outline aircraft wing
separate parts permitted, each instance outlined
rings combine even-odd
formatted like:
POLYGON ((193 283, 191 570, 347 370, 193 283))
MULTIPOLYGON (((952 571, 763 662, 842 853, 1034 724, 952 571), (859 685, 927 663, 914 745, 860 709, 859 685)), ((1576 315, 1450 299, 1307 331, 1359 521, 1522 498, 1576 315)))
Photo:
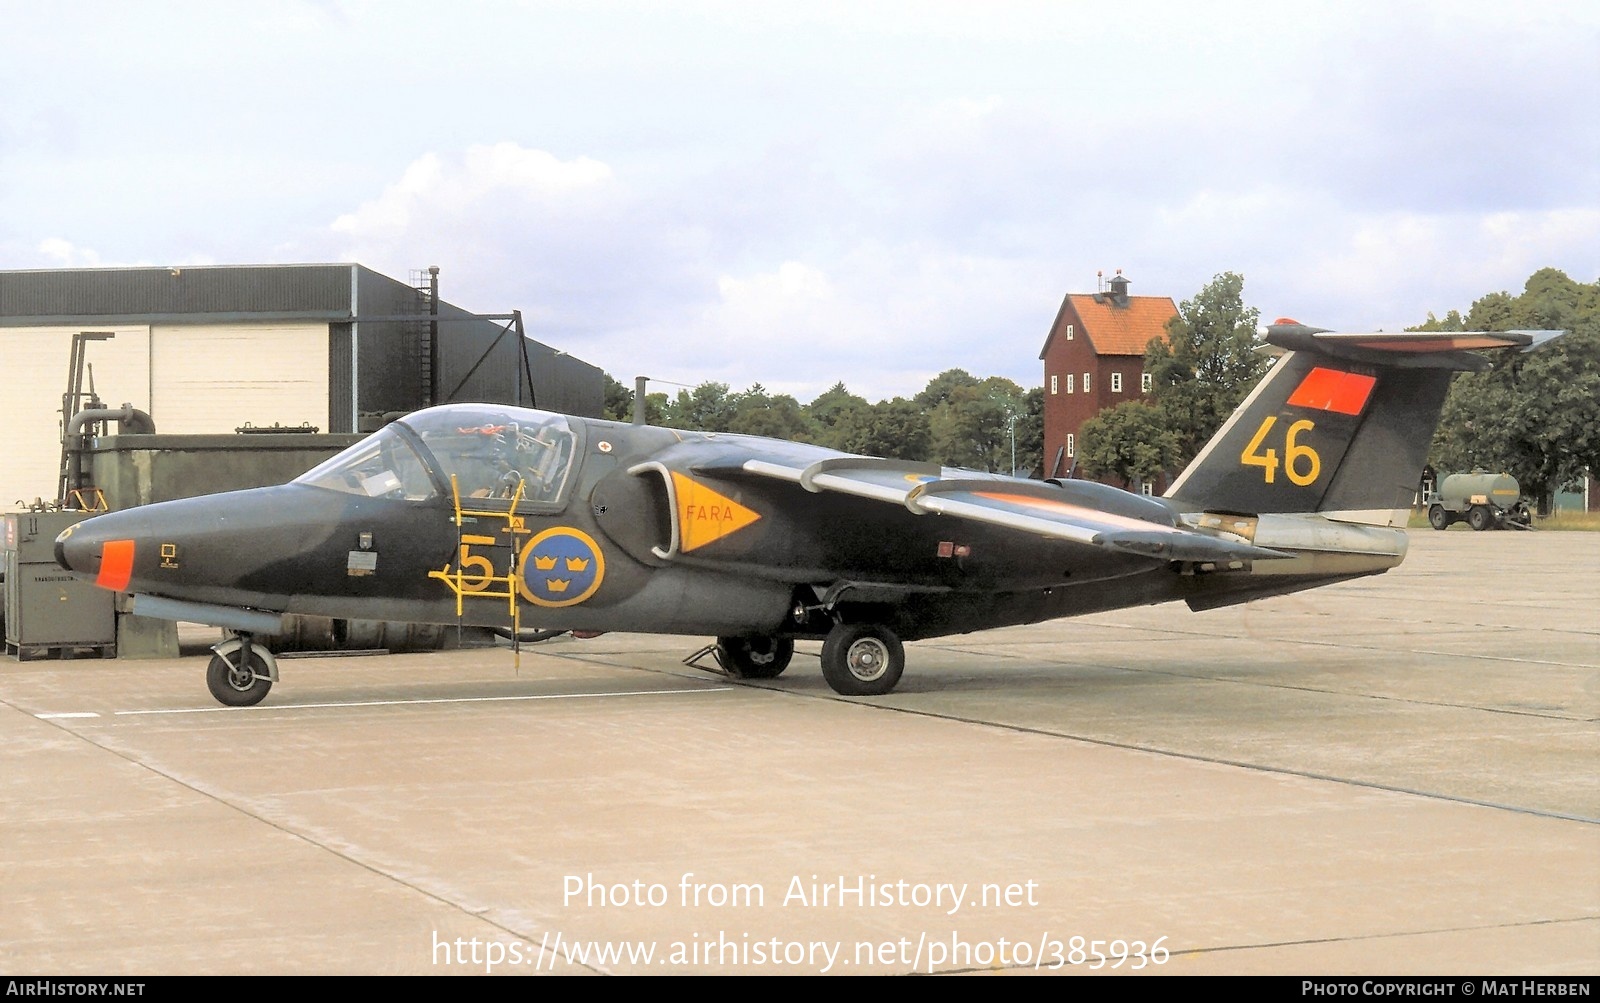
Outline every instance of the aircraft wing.
POLYGON ((750 458, 738 467, 746 474, 792 482, 812 492, 836 492, 904 507, 915 515, 951 516, 990 524, 1023 533, 1162 560, 1223 562, 1287 558, 1290 554, 1258 547, 1235 538, 1201 532, 1178 525, 1176 513, 1162 503, 1091 482, 1069 481, 1059 485, 964 471, 945 471, 937 465, 840 455, 801 464, 785 459, 750 458))

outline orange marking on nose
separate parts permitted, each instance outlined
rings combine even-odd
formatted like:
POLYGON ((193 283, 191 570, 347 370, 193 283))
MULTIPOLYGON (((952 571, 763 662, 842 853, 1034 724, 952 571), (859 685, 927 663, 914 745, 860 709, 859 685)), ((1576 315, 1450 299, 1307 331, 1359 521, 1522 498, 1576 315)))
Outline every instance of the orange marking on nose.
POLYGON ((135 540, 116 540, 104 542, 101 549, 101 565, 96 580, 98 586, 117 591, 125 590, 131 579, 135 549, 135 540))

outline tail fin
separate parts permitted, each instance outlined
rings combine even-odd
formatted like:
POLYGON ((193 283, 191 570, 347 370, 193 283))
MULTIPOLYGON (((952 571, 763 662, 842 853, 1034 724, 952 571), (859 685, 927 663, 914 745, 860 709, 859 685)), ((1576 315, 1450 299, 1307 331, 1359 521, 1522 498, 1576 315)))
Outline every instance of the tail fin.
POLYGON ((1166 493, 1182 510, 1245 513, 1318 513, 1336 521, 1404 527, 1453 372, 1486 368, 1489 362, 1468 349, 1514 347, 1531 350, 1561 332, 1425 332, 1338 334, 1282 320, 1268 328, 1267 342, 1288 350, 1166 493))

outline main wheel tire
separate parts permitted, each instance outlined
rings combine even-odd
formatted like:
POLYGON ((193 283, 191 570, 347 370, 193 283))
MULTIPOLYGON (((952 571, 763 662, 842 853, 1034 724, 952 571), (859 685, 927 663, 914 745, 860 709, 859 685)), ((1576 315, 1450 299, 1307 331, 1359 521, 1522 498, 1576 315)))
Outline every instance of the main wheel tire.
POLYGON ((1441 531, 1447 529, 1451 522, 1449 513, 1440 504, 1435 504, 1430 507, 1428 514, 1428 520, 1433 529, 1441 531))
POLYGON ((717 642, 719 661, 731 677, 743 679, 771 679, 780 676, 790 663, 794 649, 793 639, 764 636, 749 637, 719 637, 717 642))
POLYGON ((525 629, 519 634, 506 627, 496 627, 491 630, 497 637, 519 643, 526 644, 536 643, 556 638, 570 632, 564 629, 525 629))
POLYGON ((902 644, 893 632, 882 626, 867 624, 838 624, 830 632, 824 642, 821 659, 824 677, 832 689, 843 695, 858 696, 884 695, 892 691, 898 683, 904 669, 904 652, 902 644))
POLYGON ((1493 519, 1487 508, 1483 506, 1474 506, 1468 511, 1467 519, 1469 526, 1475 531, 1482 531, 1490 529, 1493 524, 1493 519))
POLYGON ((272 687, 269 665, 261 652, 252 644, 248 668, 240 668, 240 651, 236 649, 227 657, 215 653, 208 664, 207 682, 210 692, 220 703, 230 706, 252 706, 261 702, 272 687))

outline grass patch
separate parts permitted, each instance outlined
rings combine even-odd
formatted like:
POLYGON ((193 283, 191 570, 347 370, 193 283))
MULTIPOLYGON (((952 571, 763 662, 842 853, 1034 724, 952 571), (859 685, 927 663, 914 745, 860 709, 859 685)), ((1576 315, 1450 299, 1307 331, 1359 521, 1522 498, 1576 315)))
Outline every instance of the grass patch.
POLYGON ((1600 512, 1575 512, 1563 511, 1544 519, 1536 517, 1534 523, 1535 527, 1542 530, 1581 531, 1600 532, 1600 512))
MULTIPOLYGON (((1600 532, 1600 512, 1588 513, 1563 511, 1549 517, 1535 517, 1533 525, 1536 530, 1545 531, 1579 531, 1600 532)), ((1426 511, 1413 509, 1407 524, 1410 529, 1430 529, 1426 511)), ((1448 531, 1458 531, 1473 532, 1465 522, 1458 522, 1451 525, 1448 531)))

